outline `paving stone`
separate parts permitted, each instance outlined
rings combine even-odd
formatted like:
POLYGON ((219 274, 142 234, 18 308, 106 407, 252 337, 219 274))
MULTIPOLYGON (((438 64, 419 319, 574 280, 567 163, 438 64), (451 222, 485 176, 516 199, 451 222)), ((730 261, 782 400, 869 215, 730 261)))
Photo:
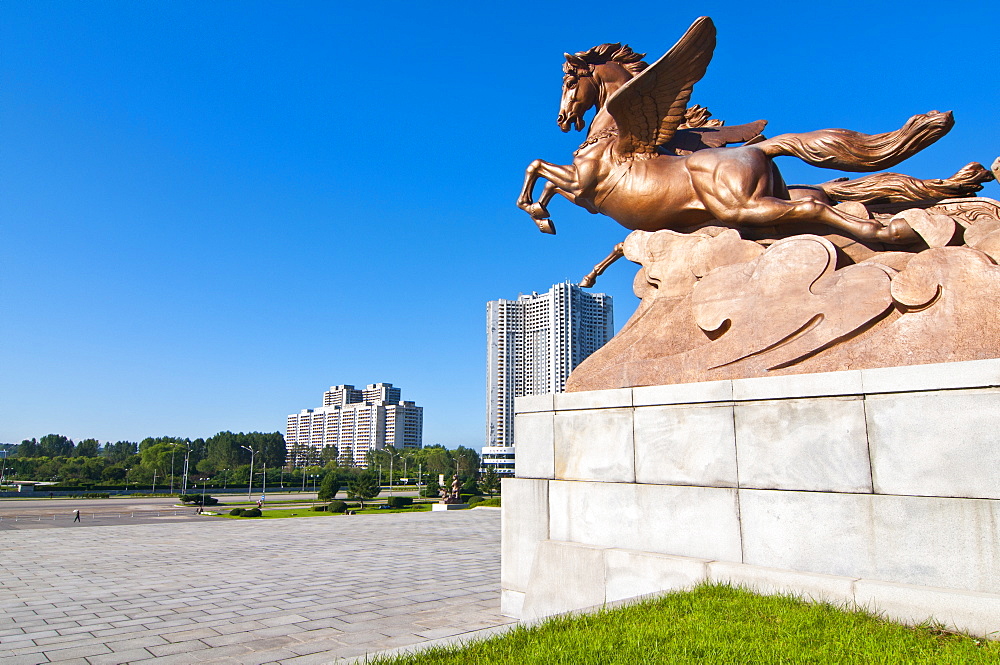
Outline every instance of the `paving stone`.
POLYGON ((499 511, 478 511, 441 515, 428 513, 255 522, 193 521, 99 525, 84 530, 59 526, 4 531, 7 557, 0 561, 0 579, 5 579, 0 609, 0 663, 44 662, 43 658, 115 663, 125 658, 161 663, 296 663, 329 663, 338 659, 510 622, 499 614, 499 511), (374 562, 369 566, 345 571, 337 564, 345 559, 374 562), (444 562, 434 543, 461 543, 444 562), (219 560, 239 561, 239 569, 220 576, 219 560), (390 562, 380 555, 390 542, 396 555, 390 562), (38 643, 20 637, 34 634, 38 643), (31 555, 45 550, 43 560, 31 555))
POLYGON ((144 649, 133 649, 130 650, 89 657, 87 659, 90 665, 120 665, 124 663, 140 662, 149 659, 153 657, 151 653, 144 649))

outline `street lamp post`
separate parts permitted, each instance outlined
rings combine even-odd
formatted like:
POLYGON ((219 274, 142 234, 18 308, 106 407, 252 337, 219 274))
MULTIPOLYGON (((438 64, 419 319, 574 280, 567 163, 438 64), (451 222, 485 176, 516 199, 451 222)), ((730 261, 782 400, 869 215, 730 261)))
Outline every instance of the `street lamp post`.
POLYGON ((152 489, 151 494, 155 494, 155 488, 157 476, 157 471, 159 470, 154 469, 154 476, 152 489))
POLYGON ((186 443, 187 449, 185 454, 185 458, 183 472, 183 481, 182 494, 186 494, 186 490, 188 481, 189 467, 190 447, 190 443, 186 443))
POLYGON ((225 467, 224 472, 224 491, 227 487, 228 481, 228 473, 229 469, 225 467))
POLYGON ((248 500, 252 500, 252 483, 253 475, 254 457, 255 453, 253 449, 249 447, 245 446, 239 446, 243 449, 251 452, 251 462, 249 479, 248 488, 248 500))
POLYGON ((174 486, 174 454, 176 449, 176 445, 171 446, 171 459, 170 482, 170 494, 173 494, 174 486))
POLYGON ((262 502, 266 500, 266 458, 263 465, 262 484, 262 502))
POLYGON ((125 472, 125 491, 127 494, 128 488, 128 474, 131 469, 126 467, 125 472))
POLYGON ((391 455, 390 458, 389 482, 389 496, 392 496, 393 474, 393 463, 394 459, 391 455))

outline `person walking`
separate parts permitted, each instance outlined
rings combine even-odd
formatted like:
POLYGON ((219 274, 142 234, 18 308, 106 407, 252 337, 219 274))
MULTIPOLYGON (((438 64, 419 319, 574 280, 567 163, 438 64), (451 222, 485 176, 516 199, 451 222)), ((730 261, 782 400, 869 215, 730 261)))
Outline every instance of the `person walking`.
POLYGON ((75 509, 74 512, 74 518, 73 522, 81 522, 80 511, 79 509, 75 509))

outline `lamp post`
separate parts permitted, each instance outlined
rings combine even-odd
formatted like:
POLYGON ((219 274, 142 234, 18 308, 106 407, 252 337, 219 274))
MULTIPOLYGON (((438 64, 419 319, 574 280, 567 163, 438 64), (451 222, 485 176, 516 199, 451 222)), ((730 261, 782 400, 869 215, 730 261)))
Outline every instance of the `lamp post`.
POLYGON ((155 488, 158 470, 154 469, 154 476, 152 489, 151 494, 155 494, 155 488))
POLYGON ((171 459, 170 482, 170 494, 173 494, 174 486, 174 455, 176 448, 176 444, 171 447, 171 459))
POLYGON ((225 467, 224 472, 224 491, 227 487, 228 481, 228 473, 229 469, 225 467))
POLYGON ((5 478, 5 472, 6 462, 8 451, 5 447, 2 452, 4 453, 2 470, 0 470, 0 484, 2 484, 5 478))
POLYGON ((190 447, 190 443, 184 443, 187 447, 185 455, 184 465, 183 472, 183 481, 182 494, 186 494, 186 490, 188 481, 189 467, 190 447))
POLYGON ((392 496, 393 474, 393 463, 394 459, 390 454, 390 459, 389 482, 389 496, 392 496))
POLYGON ((303 466, 301 470, 302 481, 302 485, 301 492, 304 493, 304 491, 306 480, 305 466, 303 466))
POLYGON ((253 475, 254 457, 255 453, 253 449, 249 447, 245 446, 239 446, 243 449, 251 452, 251 462, 249 479, 248 488, 248 500, 252 500, 252 481, 253 475))
POLYGON ((205 498, 206 494, 207 482, 204 478, 202 481, 203 487, 202 500, 201 505, 202 509, 204 508, 205 504, 205 498))
POLYGON ((266 499, 266 458, 263 465, 262 484, 262 499, 261 497, 262 504, 266 499))
POLYGON ((125 491, 127 494, 128 486, 128 474, 131 469, 126 467, 125 472, 125 491))

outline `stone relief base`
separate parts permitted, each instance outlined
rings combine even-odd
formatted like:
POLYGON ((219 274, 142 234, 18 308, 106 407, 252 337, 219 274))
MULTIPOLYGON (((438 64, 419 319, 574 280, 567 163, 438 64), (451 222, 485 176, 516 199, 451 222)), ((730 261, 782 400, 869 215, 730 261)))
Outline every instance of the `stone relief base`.
POLYGON ((1000 356, 1000 202, 982 197, 945 201, 924 211, 909 211, 907 219, 943 223, 944 235, 922 251, 897 251, 887 247, 880 251, 841 236, 799 235, 766 242, 745 240, 736 230, 710 226, 691 233, 633 231, 623 244, 624 257, 641 265, 633 289, 642 302, 620 333, 575 368, 565 387, 570 392, 987 359, 1000 356))
POLYGON ((933 619, 970 633, 1000 635, 1000 422, 1000 359, 523 397, 516 402, 517 477, 503 481, 502 608, 505 614, 526 620, 691 586, 701 580, 727 580, 759 589, 856 604, 910 623, 933 619))

